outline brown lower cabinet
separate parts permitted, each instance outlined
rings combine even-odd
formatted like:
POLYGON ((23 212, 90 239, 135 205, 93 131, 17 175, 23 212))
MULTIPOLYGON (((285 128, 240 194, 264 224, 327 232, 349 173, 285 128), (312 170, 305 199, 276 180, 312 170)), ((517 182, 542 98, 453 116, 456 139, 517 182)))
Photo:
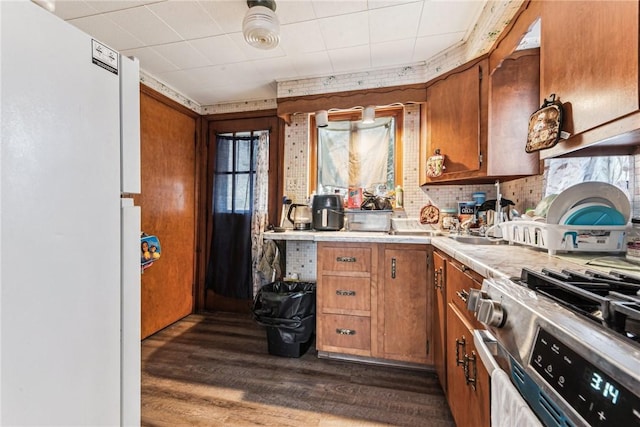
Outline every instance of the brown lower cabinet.
POLYGON ((466 308, 466 301, 470 289, 478 289, 481 285, 482 277, 464 265, 436 251, 433 256, 434 264, 434 290, 437 308, 445 310, 436 314, 444 324, 438 325, 439 331, 445 338, 436 341, 435 353, 444 359, 444 366, 436 365, 437 373, 441 378, 453 417, 458 427, 488 427, 490 423, 490 378, 478 354, 473 342, 473 330, 484 328, 466 308), (437 306, 439 298, 444 307, 437 306), (445 296, 442 302, 443 289, 445 296), (446 376, 446 382, 442 377, 446 376))
POLYGON ((427 291, 428 252, 427 245, 327 242, 318 242, 317 289, 317 333, 316 346, 319 351, 426 365, 432 365, 431 336, 432 327, 431 304, 431 293, 427 291))

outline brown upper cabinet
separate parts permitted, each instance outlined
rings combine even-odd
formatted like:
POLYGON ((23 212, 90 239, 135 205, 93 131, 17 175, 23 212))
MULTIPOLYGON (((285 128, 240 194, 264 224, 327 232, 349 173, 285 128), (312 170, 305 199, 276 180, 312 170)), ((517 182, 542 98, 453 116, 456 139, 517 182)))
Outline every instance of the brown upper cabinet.
POLYGON ((542 158, 569 155, 632 154, 640 141, 639 67, 639 1, 542 1, 541 47, 541 99, 553 93, 563 103, 565 111, 565 121, 563 129, 572 135, 554 147, 540 152, 542 158))
POLYGON ((455 182, 487 182, 497 179, 510 179, 539 173, 539 157, 537 153, 530 154, 525 152, 529 115, 538 108, 539 88, 539 51, 535 48, 528 51, 512 53, 500 63, 499 67, 491 73, 489 57, 484 57, 466 64, 438 78, 427 86, 427 137, 421 148, 421 183, 428 184, 455 182), (426 176, 426 159, 437 150, 445 156, 445 171, 440 177, 430 178, 426 176))

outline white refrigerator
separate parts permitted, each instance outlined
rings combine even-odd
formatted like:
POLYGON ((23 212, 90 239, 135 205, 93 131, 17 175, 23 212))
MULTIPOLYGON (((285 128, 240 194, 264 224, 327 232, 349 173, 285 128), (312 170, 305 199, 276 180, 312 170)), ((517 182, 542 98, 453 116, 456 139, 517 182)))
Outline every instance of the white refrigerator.
POLYGON ((0 1, 1 76, 0 233, 0 425, 81 426, 140 424, 140 211, 128 196, 140 192, 139 67, 137 60, 128 59, 30 1, 0 1))

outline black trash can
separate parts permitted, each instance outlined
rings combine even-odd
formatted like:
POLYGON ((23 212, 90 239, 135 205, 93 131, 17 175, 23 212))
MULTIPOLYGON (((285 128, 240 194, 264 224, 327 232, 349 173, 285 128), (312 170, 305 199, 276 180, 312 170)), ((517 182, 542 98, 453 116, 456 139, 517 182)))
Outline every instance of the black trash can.
POLYGON ((256 322, 266 327, 269 354, 287 357, 299 357, 305 354, 313 341, 315 333, 316 284, 311 282, 287 281, 277 281, 263 286, 255 297, 253 305, 253 315, 256 322))

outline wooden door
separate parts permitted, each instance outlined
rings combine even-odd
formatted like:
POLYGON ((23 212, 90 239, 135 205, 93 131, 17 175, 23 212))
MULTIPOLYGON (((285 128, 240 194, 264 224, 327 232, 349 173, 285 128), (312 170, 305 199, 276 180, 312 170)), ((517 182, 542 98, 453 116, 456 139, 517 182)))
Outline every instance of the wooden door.
POLYGON ((174 106, 160 95, 145 87, 141 94, 141 151, 142 193, 134 198, 137 205, 141 206, 143 231, 158 237, 162 246, 162 257, 143 273, 141 287, 142 339, 150 335, 191 313, 193 309, 194 262, 196 217, 195 182, 196 175, 195 158, 196 116, 174 106))
MULTIPOLYGON (((216 153, 216 138, 218 134, 226 133, 249 132, 259 130, 269 130, 269 180, 268 220, 269 224, 276 224, 277 213, 282 201, 282 158, 284 137, 280 119, 275 114, 275 110, 262 110, 257 112, 233 113, 207 117, 206 129, 208 142, 206 167, 201 180, 201 195, 203 202, 201 213, 203 217, 202 225, 200 230, 203 248, 201 257, 199 261, 200 269, 199 280, 203 285, 202 296, 204 308, 211 311, 250 312, 253 300, 249 299, 229 297, 216 292, 212 289, 204 289, 205 276, 210 260, 212 239, 216 238, 213 231, 213 177, 215 169, 216 153)), ((230 269, 244 268, 245 266, 229 265, 230 269)))
POLYGON ((427 292, 427 246, 411 245, 384 245, 383 253, 379 267, 379 281, 382 285, 378 298, 378 336, 382 341, 380 348, 382 352, 381 357, 397 360, 426 364, 431 362, 431 356, 429 350, 431 326, 430 307, 430 299, 427 292))
POLYGON ((434 348, 433 356, 435 369, 442 387, 446 394, 447 391, 446 356, 446 298, 445 294, 446 276, 446 259, 442 254, 433 251, 433 268, 432 287, 427 291, 435 293, 434 302, 433 322, 434 348))

